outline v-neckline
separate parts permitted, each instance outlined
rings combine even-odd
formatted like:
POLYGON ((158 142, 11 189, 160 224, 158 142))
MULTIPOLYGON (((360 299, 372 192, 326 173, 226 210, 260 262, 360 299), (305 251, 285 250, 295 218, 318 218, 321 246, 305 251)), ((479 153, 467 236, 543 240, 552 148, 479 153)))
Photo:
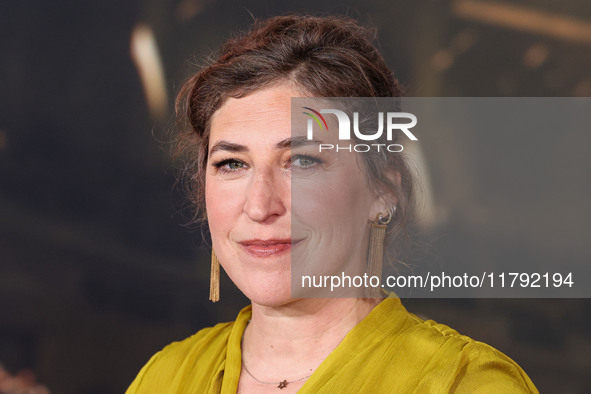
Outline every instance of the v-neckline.
MULTIPOLYGON (((331 372, 335 365, 339 367, 343 365, 343 360, 349 359, 362 349, 381 340, 396 329, 395 322, 386 318, 393 309, 404 309, 398 297, 393 293, 389 293, 388 297, 383 300, 370 311, 367 316, 363 319, 347 333, 341 342, 326 358, 312 374, 298 392, 316 392, 327 382, 321 378, 331 372)), ((252 316, 252 308, 250 304, 240 311, 229 335, 226 352, 225 367, 221 390, 221 394, 233 394, 237 392, 242 365, 241 342, 246 327, 252 316)))

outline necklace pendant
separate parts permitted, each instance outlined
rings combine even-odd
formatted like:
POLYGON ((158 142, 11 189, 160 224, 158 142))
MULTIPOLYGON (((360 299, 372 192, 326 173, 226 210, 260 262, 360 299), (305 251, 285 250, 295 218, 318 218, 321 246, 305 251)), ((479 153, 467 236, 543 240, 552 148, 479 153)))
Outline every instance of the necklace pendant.
POLYGON ((285 388, 288 384, 287 380, 283 380, 285 381, 280 382, 278 386, 276 386, 280 389, 281 389, 285 388))

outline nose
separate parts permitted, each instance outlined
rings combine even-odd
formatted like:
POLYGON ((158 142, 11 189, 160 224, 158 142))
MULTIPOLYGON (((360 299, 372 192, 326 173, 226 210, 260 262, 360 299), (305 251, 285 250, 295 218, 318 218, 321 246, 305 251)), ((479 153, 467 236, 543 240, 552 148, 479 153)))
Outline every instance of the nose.
POLYGON ((272 169, 261 169, 258 171, 254 171, 248 187, 244 209, 245 214, 253 221, 262 223, 283 215, 287 213, 288 200, 290 197, 289 180, 283 179, 285 177, 280 174, 275 173, 272 169))

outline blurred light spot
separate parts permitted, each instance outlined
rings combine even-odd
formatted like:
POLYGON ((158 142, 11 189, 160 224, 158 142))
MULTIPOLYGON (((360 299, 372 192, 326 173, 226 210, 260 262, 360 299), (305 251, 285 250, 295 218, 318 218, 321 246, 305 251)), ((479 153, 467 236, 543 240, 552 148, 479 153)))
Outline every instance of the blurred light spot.
POLYGON ((455 35, 452 40, 451 45, 455 53, 459 54, 464 53, 467 51, 477 42, 478 38, 477 33, 472 29, 464 29, 455 35))
POLYGON ((182 0, 177 6, 175 10, 175 15, 177 19, 182 22, 186 22, 195 17, 198 13, 202 11, 206 4, 209 3, 209 0, 182 0))
POLYGON ((5 131, 0 129, 0 150, 5 150, 8 146, 8 135, 5 131))
POLYGON ((454 56, 451 51, 445 49, 441 49, 434 54, 431 60, 431 65, 432 63, 433 68, 439 71, 444 71, 448 69, 453 65, 454 61, 454 56))
POLYGON ((167 113, 168 103, 164 74, 157 46, 152 30, 147 26, 143 25, 139 25, 134 28, 131 37, 131 55, 139 74, 143 87, 150 113, 153 118, 161 120, 165 118, 167 113))
POLYGON ((591 79, 585 79, 581 81, 575 86, 575 87, 573 91, 573 96, 578 97, 591 97, 591 79))
POLYGON ((455 0, 452 4, 452 10, 458 17, 527 32, 539 34, 570 41, 580 42, 591 44, 591 23, 569 17, 556 15, 506 3, 485 1, 467 0, 455 0))
POLYGON ((532 69, 537 68, 543 64, 548 58, 549 54, 549 50, 545 45, 541 44, 535 44, 526 50, 525 54, 524 52, 523 62, 525 66, 532 69))

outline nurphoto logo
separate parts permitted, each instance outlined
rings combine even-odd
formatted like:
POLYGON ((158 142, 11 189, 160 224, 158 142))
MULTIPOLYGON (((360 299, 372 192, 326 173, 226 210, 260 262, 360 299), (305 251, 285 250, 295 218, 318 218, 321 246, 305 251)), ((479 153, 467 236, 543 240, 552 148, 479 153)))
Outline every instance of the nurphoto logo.
MULTIPOLYGON (((353 112, 353 127, 351 128, 351 121, 348 115, 344 111, 336 109, 323 109, 317 111, 309 107, 302 107, 308 111, 302 112, 310 117, 307 122, 307 139, 310 140, 314 139, 314 121, 322 131, 328 131, 328 123, 322 114, 331 114, 335 116, 338 122, 338 137, 339 141, 351 141, 351 129, 352 129, 356 138, 362 141, 375 141, 382 137, 384 130, 384 123, 386 123, 386 141, 393 141, 393 132, 397 130, 401 131, 412 141, 418 140, 414 134, 409 130, 417 125, 417 119, 414 114, 406 112, 377 112, 378 127, 376 131, 367 131, 361 132, 359 124, 359 112, 353 112), (408 121, 405 123, 399 123, 400 119, 408 121)), ((379 152, 382 149, 392 152, 402 152, 403 146, 399 144, 361 144, 337 145, 325 143, 319 144, 319 151, 327 150, 365 152, 375 149, 379 152)))

